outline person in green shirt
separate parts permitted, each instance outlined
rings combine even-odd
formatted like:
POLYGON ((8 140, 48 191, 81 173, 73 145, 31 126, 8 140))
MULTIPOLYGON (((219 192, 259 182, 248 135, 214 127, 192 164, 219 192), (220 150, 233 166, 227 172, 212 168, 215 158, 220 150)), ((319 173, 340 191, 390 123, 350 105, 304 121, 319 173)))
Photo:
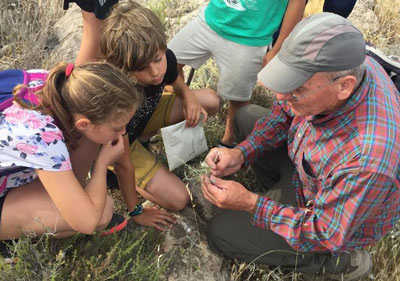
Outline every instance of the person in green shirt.
POLYGON ((189 65, 195 69, 199 67, 212 56, 215 58, 219 72, 219 80, 217 88, 218 95, 229 101, 228 111, 225 132, 220 142, 222 146, 232 146, 235 140, 232 124, 235 113, 238 109, 248 104, 252 94, 252 90, 257 80, 256 75, 261 69, 279 50, 284 40, 298 22, 302 19, 305 7, 305 0, 284 0, 280 1, 270 0, 211 0, 207 6, 199 11, 199 15, 177 33, 167 46, 175 53, 178 61, 178 69, 182 75, 183 65, 189 65), (272 36, 282 21, 282 26, 279 37, 272 48, 272 36))

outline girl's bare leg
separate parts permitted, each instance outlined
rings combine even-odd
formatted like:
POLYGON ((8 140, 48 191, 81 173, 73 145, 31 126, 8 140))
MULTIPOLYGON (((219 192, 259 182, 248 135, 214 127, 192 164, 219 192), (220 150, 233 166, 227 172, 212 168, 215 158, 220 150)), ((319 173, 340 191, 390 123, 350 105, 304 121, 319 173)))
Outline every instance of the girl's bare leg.
MULTIPOLYGON (((55 206, 39 180, 37 180, 23 186, 12 189, 7 193, 3 207, 0 223, 0 240, 19 238, 22 234, 33 235, 40 235, 49 232, 56 234, 56 236, 65 237, 76 232, 68 225, 55 206)), ((106 227, 111 219, 113 207, 112 197, 108 196, 105 208, 98 225, 98 230, 106 227)))

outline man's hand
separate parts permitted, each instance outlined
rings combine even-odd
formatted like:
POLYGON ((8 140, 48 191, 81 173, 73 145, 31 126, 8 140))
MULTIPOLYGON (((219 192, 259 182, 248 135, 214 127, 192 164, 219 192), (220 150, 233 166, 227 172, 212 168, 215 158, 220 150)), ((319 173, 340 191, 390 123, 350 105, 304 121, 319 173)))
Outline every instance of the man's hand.
POLYGON ((208 177, 204 176, 202 178, 202 191, 205 198, 219 208, 235 210, 243 210, 252 213, 256 211, 258 195, 251 192, 247 190, 244 186, 237 182, 233 181, 226 181, 212 176, 208 177))
POLYGON ((140 225, 146 226, 150 226, 160 231, 165 231, 171 228, 176 223, 176 219, 168 212, 164 210, 162 210, 156 207, 150 207, 148 208, 144 208, 143 213, 139 215, 132 217, 132 220, 136 223, 140 225))
POLYGON ((241 167, 244 161, 243 153, 239 149, 233 148, 235 149, 219 148, 212 148, 206 157, 205 161, 211 170, 211 175, 218 177, 222 177, 225 176, 230 175, 238 171, 241 167))
POLYGON ((207 111, 203 108, 191 90, 190 92, 190 90, 185 93, 183 100, 183 114, 185 118, 187 127, 193 127, 197 126, 197 125, 201 119, 201 115, 205 116, 203 122, 206 122, 208 115, 207 111))

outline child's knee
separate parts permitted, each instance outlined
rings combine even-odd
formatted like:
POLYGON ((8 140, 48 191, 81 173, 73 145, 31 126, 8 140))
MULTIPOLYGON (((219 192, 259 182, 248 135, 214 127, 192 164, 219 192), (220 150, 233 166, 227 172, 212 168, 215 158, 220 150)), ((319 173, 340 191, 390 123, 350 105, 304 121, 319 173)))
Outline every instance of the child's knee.
POLYGON ((190 200, 189 194, 186 192, 181 192, 183 193, 178 193, 176 196, 176 200, 173 200, 175 201, 170 203, 172 204, 170 209, 174 211, 179 211, 183 209, 189 204, 190 200))
POLYGON ((208 88, 206 89, 204 89, 206 94, 208 98, 208 105, 206 109, 209 115, 215 114, 219 111, 220 101, 221 100, 219 96, 217 94, 215 90, 208 88))
POLYGON ((181 192, 183 191, 179 192, 176 192, 170 193, 174 195, 173 196, 169 198, 165 198, 164 200, 161 200, 160 205, 165 208, 171 211, 179 211, 183 209, 189 204, 190 200, 189 194, 186 192, 181 192))
POLYGON ((111 196, 109 195, 107 195, 107 197, 105 207, 101 218, 98 225, 98 230, 103 229, 110 223, 111 219, 113 214, 114 202, 111 196))

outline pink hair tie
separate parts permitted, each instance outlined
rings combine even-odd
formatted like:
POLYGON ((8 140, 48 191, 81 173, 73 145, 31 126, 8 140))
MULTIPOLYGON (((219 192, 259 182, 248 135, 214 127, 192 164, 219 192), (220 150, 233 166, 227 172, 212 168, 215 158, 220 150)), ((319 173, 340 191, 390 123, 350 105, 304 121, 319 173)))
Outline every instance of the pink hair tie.
POLYGON ((74 64, 71 63, 67 65, 65 72, 65 76, 68 77, 70 76, 74 68, 74 64))

